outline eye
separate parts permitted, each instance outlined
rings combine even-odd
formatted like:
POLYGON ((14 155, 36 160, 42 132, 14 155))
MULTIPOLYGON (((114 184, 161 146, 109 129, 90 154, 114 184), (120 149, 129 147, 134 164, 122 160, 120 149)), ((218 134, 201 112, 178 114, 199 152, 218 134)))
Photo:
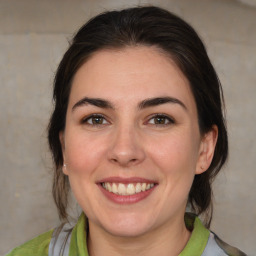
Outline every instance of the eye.
POLYGON ((174 120, 168 116, 162 114, 159 114, 155 115, 149 119, 148 123, 154 125, 161 125, 159 126, 163 125, 161 126, 172 124, 174 123, 174 120))
POLYGON ((99 125, 105 125, 109 123, 105 118, 103 115, 98 114, 95 114, 91 115, 82 120, 82 123, 85 124, 96 126, 99 125))

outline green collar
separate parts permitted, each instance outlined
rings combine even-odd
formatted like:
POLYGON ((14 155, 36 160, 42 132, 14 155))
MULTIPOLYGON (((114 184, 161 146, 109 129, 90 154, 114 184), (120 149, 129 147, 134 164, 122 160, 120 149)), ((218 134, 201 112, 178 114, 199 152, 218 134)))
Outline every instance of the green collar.
POLYGON ((179 255, 180 256, 197 256, 202 254, 207 244, 210 232, 206 229, 202 223, 199 218, 192 214, 186 212, 185 217, 185 221, 186 225, 189 230, 192 230, 192 233, 188 242, 183 250, 179 255))
MULTIPOLYGON (((203 225, 199 218, 192 214, 186 213, 185 216, 185 222, 188 229, 193 231, 192 232, 191 236, 187 244, 184 249, 178 256, 197 256, 202 254, 206 246, 209 236, 210 232, 203 225)), ((70 245, 69 256, 75 255, 84 256, 89 256, 87 248, 86 237, 86 225, 87 220, 84 214, 82 214, 72 232, 71 240, 70 245)))
POLYGON ((71 241, 70 240, 69 256, 75 255, 84 256, 89 256, 87 248, 86 235, 87 237, 86 232, 87 220, 84 214, 81 214, 81 215, 77 223, 72 232, 71 241))

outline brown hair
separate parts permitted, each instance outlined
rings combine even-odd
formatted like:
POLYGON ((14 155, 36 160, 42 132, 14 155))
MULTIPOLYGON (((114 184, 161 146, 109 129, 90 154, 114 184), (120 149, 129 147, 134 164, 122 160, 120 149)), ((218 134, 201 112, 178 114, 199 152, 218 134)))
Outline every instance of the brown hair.
POLYGON ((218 138, 212 163, 206 172, 195 176, 191 190, 189 194, 188 203, 191 207, 193 212, 197 214, 205 214, 205 225, 209 227, 212 216, 212 190, 211 186, 212 182, 227 159, 228 151, 228 142, 224 116, 223 115, 223 102, 222 88, 216 73, 210 61, 205 48, 199 37, 192 27, 180 18, 173 14, 163 9, 151 6, 152 7, 141 7, 125 9, 120 11, 114 11, 106 12, 95 17, 82 26, 73 39, 69 47, 60 63, 55 77, 53 97, 55 103, 55 107, 50 120, 48 131, 48 138, 50 147, 55 165, 53 188, 53 196, 58 209, 60 218, 67 219, 66 207, 67 209, 69 186, 68 177, 64 175, 61 169, 63 164, 62 150, 59 138, 59 132, 65 130, 65 121, 70 91, 72 84, 72 79, 81 65, 91 56, 99 50, 108 48, 115 49, 135 45, 156 46, 173 59, 179 67, 188 80, 196 103, 198 114, 198 119, 201 135, 211 130, 213 125, 217 125, 218 129, 218 138))

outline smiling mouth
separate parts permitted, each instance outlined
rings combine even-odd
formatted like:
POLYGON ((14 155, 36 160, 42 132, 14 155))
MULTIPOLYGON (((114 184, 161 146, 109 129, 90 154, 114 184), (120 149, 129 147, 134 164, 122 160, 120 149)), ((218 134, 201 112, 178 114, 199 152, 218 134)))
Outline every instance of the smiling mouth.
POLYGON ((100 185, 107 191, 117 195, 129 196, 137 194, 151 189, 157 184, 153 183, 130 183, 126 184, 120 183, 116 183, 104 182, 100 185))

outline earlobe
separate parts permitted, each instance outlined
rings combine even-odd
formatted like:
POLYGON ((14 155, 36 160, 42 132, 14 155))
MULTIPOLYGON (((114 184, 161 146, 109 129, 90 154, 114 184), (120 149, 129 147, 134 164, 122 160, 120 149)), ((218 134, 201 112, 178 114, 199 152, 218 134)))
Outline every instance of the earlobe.
POLYGON ((62 169, 63 173, 66 175, 68 175, 67 166, 64 162, 62 169))
POLYGON ((218 136, 218 128, 215 124, 210 131, 205 134, 202 138, 200 146, 199 155, 199 156, 196 169, 196 174, 200 174, 204 172, 208 169, 211 164, 214 154, 218 136))
POLYGON ((69 175, 68 174, 66 163, 65 156, 65 144, 64 137, 64 133, 62 130, 59 134, 59 138, 62 150, 63 164, 62 170, 65 175, 69 175))

